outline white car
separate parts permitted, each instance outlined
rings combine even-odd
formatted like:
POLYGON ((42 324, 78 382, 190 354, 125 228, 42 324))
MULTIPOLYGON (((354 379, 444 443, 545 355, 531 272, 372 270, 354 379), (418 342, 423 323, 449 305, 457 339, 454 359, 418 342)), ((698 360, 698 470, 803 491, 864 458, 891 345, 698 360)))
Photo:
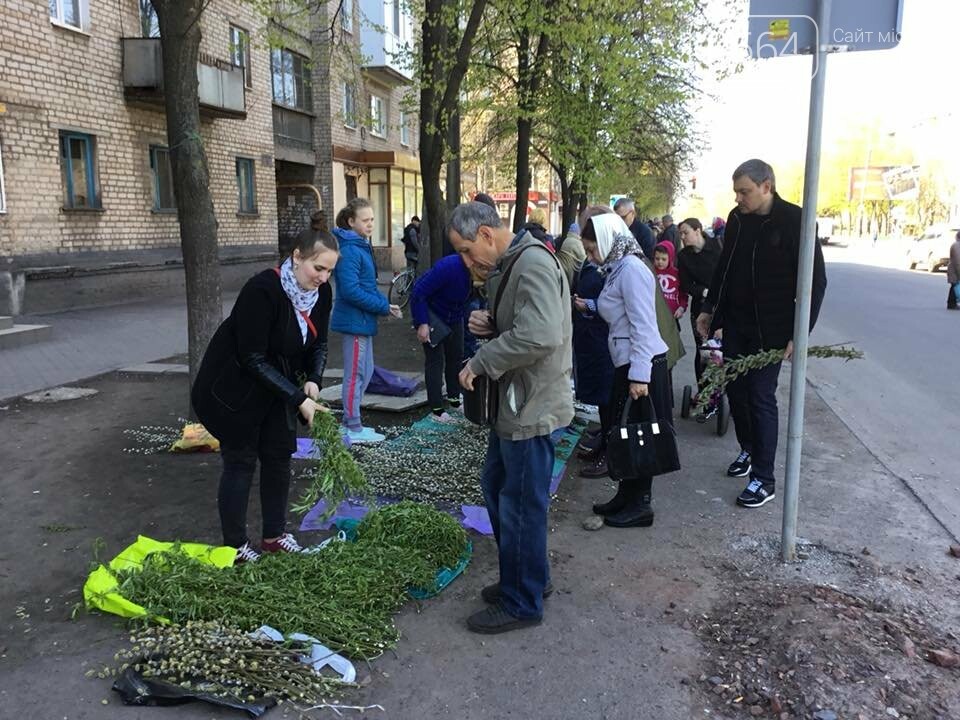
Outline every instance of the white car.
POLYGON ((930 226, 925 232, 911 243, 907 253, 907 264, 910 270, 922 265, 927 271, 932 273, 941 268, 945 268, 949 262, 950 248, 960 231, 960 227, 957 223, 930 226))

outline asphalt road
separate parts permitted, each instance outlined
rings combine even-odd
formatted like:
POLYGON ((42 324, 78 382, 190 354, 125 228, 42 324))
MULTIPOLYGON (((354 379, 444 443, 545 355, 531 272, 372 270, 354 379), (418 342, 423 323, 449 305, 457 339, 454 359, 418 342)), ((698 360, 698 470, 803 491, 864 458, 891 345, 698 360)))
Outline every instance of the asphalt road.
POLYGON ((954 537, 960 541, 960 313, 945 310, 947 286, 944 272, 932 274, 889 267, 894 264, 877 257, 876 261, 888 267, 870 266, 873 259, 868 249, 826 247, 828 289, 820 320, 810 340, 814 345, 850 342, 865 353, 865 359, 848 363, 837 360, 812 360, 808 365, 808 378, 828 405, 886 467, 900 477, 954 537))

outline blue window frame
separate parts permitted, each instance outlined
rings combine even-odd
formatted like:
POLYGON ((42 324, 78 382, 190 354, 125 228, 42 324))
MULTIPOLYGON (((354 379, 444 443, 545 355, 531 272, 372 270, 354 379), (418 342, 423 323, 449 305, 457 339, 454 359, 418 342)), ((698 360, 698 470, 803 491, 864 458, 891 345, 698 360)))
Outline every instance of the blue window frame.
POLYGON ((101 205, 99 190, 97 183, 95 151, 96 141, 94 136, 86 134, 60 131, 60 148, 61 166, 64 191, 64 208, 73 209, 99 209, 101 205))
POLYGON ((236 160, 236 171, 238 187, 238 212, 254 214, 257 213, 254 163, 253 159, 237 157, 236 160))
POLYGON ((153 207, 156 212, 167 212, 176 210, 176 203, 173 188, 173 181, 169 149, 161 146, 150 146, 150 163, 153 185, 154 202, 153 207))

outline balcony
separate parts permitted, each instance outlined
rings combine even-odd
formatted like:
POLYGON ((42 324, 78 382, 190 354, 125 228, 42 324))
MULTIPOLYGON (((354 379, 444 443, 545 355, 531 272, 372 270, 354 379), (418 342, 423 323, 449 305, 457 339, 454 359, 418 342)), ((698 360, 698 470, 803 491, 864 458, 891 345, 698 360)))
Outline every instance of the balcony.
POLYGON ((408 67, 407 60, 404 56, 408 43, 405 38, 413 38, 412 21, 399 5, 394 6, 400 0, 361 0, 361 11, 373 23, 365 23, 361 31, 361 51, 366 60, 364 71, 374 79, 391 87, 411 83, 413 78, 412 68, 408 67))
MULTIPOLYGON (((159 38, 122 38, 124 95, 130 103, 152 106, 163 105, 164 97, 162 52, 159 38)), ((198 64, 199 106, 201 115, 206 117, 242 119, 246 117, 244 78, 242 68, 226 62, 204 57, 198 64)))
POLYGON ((279 105, 273 104, 273 126, 275 145, 275 156, 277 160, 287 161, 310 165, 314 165, 316 161, 312 140, 313 120, 312 115, 279 105))

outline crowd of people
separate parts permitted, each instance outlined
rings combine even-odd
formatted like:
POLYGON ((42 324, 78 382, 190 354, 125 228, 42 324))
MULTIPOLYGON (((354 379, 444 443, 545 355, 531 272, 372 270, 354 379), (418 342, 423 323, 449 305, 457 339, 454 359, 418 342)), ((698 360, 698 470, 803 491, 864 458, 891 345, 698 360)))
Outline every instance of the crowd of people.
MULTIPOLYGON (((611 477, 618 485, 613 497, 592 507, 600 525, 621 528, 652 526, 654 469, 648 464, 626 475, 607 459, 634 423, 652 423, 655 432, 673 438, 673 367, 683 354, 680 320, 689 313, 695 348, 709 338, 722 338, 725 355, 730 358, 780 348, 790 359, 800 242, 800 209, 777 195, 773 169, 761 160, 748 160, 732 173, 737 205, 726 220, 715 219, 708 233, 695 217, 676 224, 668 214, 655 224, 638 220, 633 200, 587 207, 565 234, 550 236, 543 214, 531 213, 517 234, 506 227, 490 197, 481 194, 451 211, 446 236, 455 253, 441 259, 417 279, 411 292, 412 326, 422 346, 429 408, 439 422, 450 422, 481 376, 496 384, 497 404, 480 481, 499 553, 500 580, 481 592, 489 607, 467 619, 475 632, 498 633, 539 623, 552 587, 546 545, 549 489, 554 457, 553 433, 573 421, 574 400, 597 406, 601 429, 580 443, 583 477, 611 477)), ((343 432, 352 442, 378 442, 384 437, 360 422, 360 405, 373 371, 373 343, 379 317, 402 315, 378 289, 371 240, 375 218, 370 202, 357 197, 339 212, 332 233, 319 212, 279 267, 259 273, 244 286, 231 313, 210 344, 192 392, 196 415, 221 442, 223 467, 218 498, 225 545, 236 547, 238 561, 255 561, 261 552, 297 552, 303 549, 285 529, 285 513, 298 416, 308 425, 322 407, 318 402, 328 343, 328 328, 341 334, 344 361, 343 432), (264 537, 259 551, 247 539, 245 518, 250 487, 258 459, 264 537), (327 282, 335 277, 335 299, 327 282)), ((746 508, 760 507, 775 497, 774 459, 778 434, 776 391, 780 363, 747 373, 727 388, 740 451, 725 472, 749 480, 736 502, 746 508)), ((826 285, 823 256, 816 247, 811 326, 816 320, 826 285)), ((403 237, 408 267, 418 266, 419 219, 413 218, 403 237)), ((694 366, 698 383, 703 371, 698 360, 694 366)))

